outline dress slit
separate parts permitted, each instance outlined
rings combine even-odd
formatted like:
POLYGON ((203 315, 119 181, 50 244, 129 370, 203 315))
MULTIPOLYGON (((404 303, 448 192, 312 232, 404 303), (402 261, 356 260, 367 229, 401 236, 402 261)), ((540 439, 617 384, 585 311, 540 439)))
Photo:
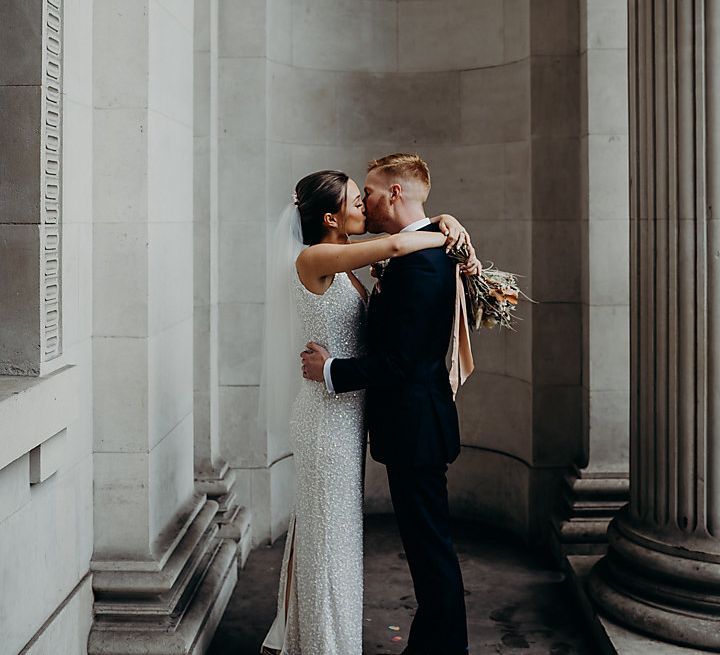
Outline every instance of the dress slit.
POLYGON ((285 648, 287 640, 288 619, 295 588, 295 527, 296 519, 295 514, 291 515, 281 572, 281 580, 285 582, 280 588, 285 590, 278 595, 278 608, 275 619, 263 643, 260 653, 264 655, 283 655, 287 652, 285 648))

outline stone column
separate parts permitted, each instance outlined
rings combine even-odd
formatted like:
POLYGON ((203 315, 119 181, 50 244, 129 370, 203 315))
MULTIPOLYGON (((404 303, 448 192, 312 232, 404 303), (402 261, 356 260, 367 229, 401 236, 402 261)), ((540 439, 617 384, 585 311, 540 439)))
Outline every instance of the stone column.
POLYGON ((714 0, 631 0, 629 9, 631 232, 630 306, 631 312, 630 503, 611 524, 608 533, 610 551, 591 573, 590 592, 603 611, 621 623, 666 640, 695 647, 720 650, 720 285, 720 234, 713 214, 720 205, 720 184, 717 158, 720 154, 720 5, 714 0))
POLYGON ((193 354, 193 0, 162 3, 155 0, 96 0, 93 9, 93 145, 94 149, 93 212, 94 549, 91 564, 95 597, 93 626, 88 643, 88 655, 159 655, 204 653, 236 582, 236 543, 218 538, 217 503, 196 490, 194 481, 193 354))
POLYGON ((583 363, 582 372, 583 453, 564 477, 562 499, 554 518, 551 543, 557 560, 566 566, 571 555, 604 555, 607 549, 607 529, 611 520, 629 499, 629 373, 627 364, 629 345, 628 273, 629 230, 627 71, 627 8, 625 0, 606 1, 580 0, 580 112, 581 192, 582 320, 583 363))
POLYGON ((217 187, 218 165, 218 121, 217 102, 218 80, 218 0, 195 0, 194 51, 194 191, 193 195, 194 345, 194 445, 195 489, 220 504, 215 520, 220 526, 219 536, 231 538, 240 544, 239 564, 243 566, 250 551, 252 538, 250 509, 239 505, 236 487, 236 473, 220 454, 218 346, 218 272, 219 257, 217 187))

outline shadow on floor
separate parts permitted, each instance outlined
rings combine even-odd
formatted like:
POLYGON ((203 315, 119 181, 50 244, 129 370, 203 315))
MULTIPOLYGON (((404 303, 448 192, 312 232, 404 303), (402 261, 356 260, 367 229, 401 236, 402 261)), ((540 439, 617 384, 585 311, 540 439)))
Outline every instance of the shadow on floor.
MULTIPOLYGON (((518 540, 487 527, 468 523, 456 523, 453 531, 463 573, 466 595, 470 649, 472 655, 498 654, 535 655, 590 655, 594 652, 585 639, 582 620, 572 601, 562 573, 550 567, 547 561, 531 552, 518 540)), ((367 516, 365 526, 365 584, 364 655, 402 652, 415 608, 413 588, 393 516, 367 516), (392 631, 389 626, 401 628, 392 631)), ((276 607, 277 589, 284 539, 280 539, 271 547, 261 547, 251 553, 245 570, 239 572, 238 583, 210 648, 209 655, 258 655, 261 642, 274 617, 276 607)))

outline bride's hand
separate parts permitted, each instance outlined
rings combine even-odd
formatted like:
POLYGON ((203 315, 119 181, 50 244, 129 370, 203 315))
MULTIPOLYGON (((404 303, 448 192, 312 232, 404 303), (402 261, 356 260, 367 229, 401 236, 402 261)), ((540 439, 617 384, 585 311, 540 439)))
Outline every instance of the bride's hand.
POLYGON ((461 248, 464 243, 470 245, 470 239, 467 232, 459 221, 451 215, 447 214, 442 214, 430 219, 433 223, 437 222, 441 231, 446 237, 445 247, 447 252, 453 247, 461 248))
POLYGON ((460 271, 465 274, 469 276, 481 274, 480 273, 482 269, 481 264, 476 255, 472 244, 469 244, 470 252, 470 257, 465 264, 460 265, 460 271))

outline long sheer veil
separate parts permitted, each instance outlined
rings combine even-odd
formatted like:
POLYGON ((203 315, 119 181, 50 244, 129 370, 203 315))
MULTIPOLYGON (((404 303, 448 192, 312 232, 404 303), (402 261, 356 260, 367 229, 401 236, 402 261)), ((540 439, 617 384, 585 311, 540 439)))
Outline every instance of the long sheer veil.
POLYGON ((258 417, 260 427, 267 429, 268 443, 271 450, 283 449, 285 444, 291 445, 289 433, 290 412, 302 380, 300 354, 305 345, 302 335, 293 292, 296 259, 303 248, 300 214, 296 205, 290 204, 282 212, 274 230, 269 228, 268 235, 273 234, 272 238, 266 238, 266 296, 264 330, 263 358, 258 417))

